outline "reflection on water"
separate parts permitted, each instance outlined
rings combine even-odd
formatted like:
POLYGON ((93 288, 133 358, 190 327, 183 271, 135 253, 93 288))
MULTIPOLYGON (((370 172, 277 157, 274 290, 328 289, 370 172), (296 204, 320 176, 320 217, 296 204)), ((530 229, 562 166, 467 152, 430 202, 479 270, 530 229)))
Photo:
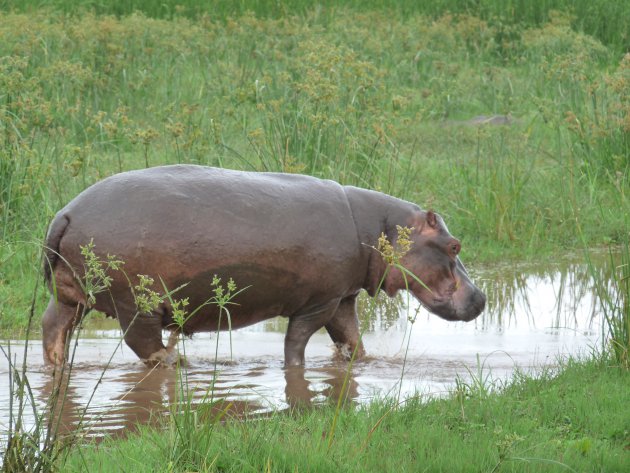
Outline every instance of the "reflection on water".
MULTIPOLYGON (((585 353, 601 344, 601 313, 593 288, 594 282, 585 263, 575 260, 544 267, 523 264, 499 266, 477 272, 473 278, 488 296, 488 309, 475 321, 468 323, 446 322, 420 308, 412 298, 403 295, 393 300, 379 298, 376 304, 366 296, 359 301, 365 346, 371 356, 354 364, 348 378, 346 397, 358 403, 369 402, 374 396, 411 395, 416 392, 428 395, 442 395, 451 388, 457 375, 466 379, 480 359, 494 379, 507 379, 516 367, 526 370, 555 363, 559 355, 585 353)), ((227 335, 201 334, 179 345, 187 359, 186 376, 195 401, 237 415, 334 401, 341 395, 347 373, 347 364, 334 360, 332 343, 323 331, 314 335, 307 347, 305 368, 283 369, 283 337, 287 322, 283 319, 274 320, 232 333, 231 341, 227 335), (229 405, 208 404, 216 399, 229 401, 229 405)), ((76 429, 82 411, 91 435, 100 435, 104 432, 123 432, 156 418, 176 401, 178 393, 178 375, 174 368, 146 369, 129 349, 119 343, 120 331, 111 327, 86 332, 79 341, 63 412, 63 428, 76 429)), ((49 370, 43 366, 41 342, 30 342, 27 364, 29 380, 39 407, 44 406, 54 387, 49 370)), ((7 359, 0 359, 0 444, 9 422, 9 373, 7 359)), ((610 265, 602 256, 597 270, 601 279, 609 276, 610 265)), ((18 361, 22 358, 24 342, 14 341, 10 343, 18 361)))

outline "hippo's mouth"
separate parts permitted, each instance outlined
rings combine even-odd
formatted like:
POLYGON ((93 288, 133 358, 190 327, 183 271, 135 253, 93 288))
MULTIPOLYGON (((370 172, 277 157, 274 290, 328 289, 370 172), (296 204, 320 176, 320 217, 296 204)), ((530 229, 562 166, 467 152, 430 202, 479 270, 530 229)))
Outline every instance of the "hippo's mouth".
POLYGON ((426 309, 435 314, 448 321, 457 321, 462 320, 457 316, 457 311, 454 305, 452 298, 445 298, 433 297, 431 306, 425 305, 426 309))
POLYGON ((476 318, 484 309, 486 300, 485 295, 480 291, 476 291, 467 296, 465 304, 456 304, 454 294, 449 297, 439 296, 431 293, 430 302, 418 297, 417 298, 421 305, 430 312, 447 321, 463 321, 467 322, 476 318))

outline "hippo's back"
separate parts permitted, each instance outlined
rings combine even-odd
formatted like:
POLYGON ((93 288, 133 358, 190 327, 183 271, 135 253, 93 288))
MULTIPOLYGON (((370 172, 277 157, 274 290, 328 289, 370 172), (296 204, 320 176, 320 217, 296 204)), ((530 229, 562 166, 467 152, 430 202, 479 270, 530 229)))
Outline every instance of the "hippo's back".
POLYGON ((175 165, 117 174, 88 188, 58 213, 56 219, 67 218, 69 222, 58 251, 75 266, 79 265, 78 245, 84 245, 93 238, 98 251, 118 256, 134 274, 177 275, 177 280, 192 280, 208 270, 227 273, 240 271, 244 267, 275 268, 289 271, 306 284, 327 275, 335 285, 353 278, 353 261, 359 258, 360 246, 348 201, 342 186, 334 182, 306 176, 272 173, 251 173, 188 165, 175 165))

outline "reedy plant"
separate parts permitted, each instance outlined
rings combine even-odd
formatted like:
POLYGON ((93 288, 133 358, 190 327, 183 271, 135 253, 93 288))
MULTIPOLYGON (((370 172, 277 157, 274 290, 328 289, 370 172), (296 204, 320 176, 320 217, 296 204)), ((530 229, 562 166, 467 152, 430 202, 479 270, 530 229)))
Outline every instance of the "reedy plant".
MULTIPOLYGON (((224 19, 174 14, 169 20, 133 15, 119 17, 89 13, 66 16, 50 10, 3 14, 0 29, 0 107, 0 273, 0 293, 26 315, 30 296, 17 281, 34 278, 22 269, 36 264, 37 252, 23 243, 45 233, 45 224, 57 210, 88 185, 115 172, 159 164, 196 163, 250 170, 301 172, 382 191, 443 210, 475 255, 494 260, 507 254, 525 256, 577 246, 576 222, 580 222, 590 246, 618 240, 627 224, 628 209, 628 184, 626 114, 627 64, 622 55, 580 31, 573 16, 544 14, 535 24, 513 24, 475 14, 425 16, 412 9, 402 18, 385 14, 379 6, 357 15, 352 8, 337 7, 333 13, 304 6, 304 16, 263 17, 250 14, 224 19), (512 124, 497 128, 468 125, 471 116, 490 113, 513 114, 512 124)), ((0 306, 2 328, 26 324, 26 317, 0 306)))
MULTIPOLYGON (((56 432, 51 432, 54 423, 45 419, 43 411, 38 412, 36 399, 31 388, 26 371, 26 363, 29 345, 29 337, 34 314, 36 287, 34 293, 29 314, 29 320, 21 365, 16 364, 16 358, 12 353, 10 343, 6 349, 0 347, 1 352, 7 359, 9 367, 9 414, 6 444, 3 449, 3 455, 1 468, 3 473, 23 472, 46 472, 51 470, 62 450, 61 446, 56 439, 56 432), (35 425, 28 426, 26 410, 32 411, 35 425)), ((58 400, 58 396, 51 396, 49 407, 54 408, 58 400)))
MULTIPOLYGON (((185 284, 173 290, 168 290, 162 280, 163 294, 153 290, 154 279, 146 275, 137 275, 137 282, 134 286, 123 268, 124 262, 109 254, 104 259, 97 255, 92 239, 87 245, 80 247, 84 262, 83 275, 74 274, 85 297, 85 304, 78 306, 73 337, 67 340, 65 348, 65 363, 52 368, 52 391, 43 407, 39 405, 29 382, 26 370, 32 324, 39 283, 34 288, 22 361, 19 366, 12 354, 10 343, 7 349, 0 347, 9 364, 9 421, 6 446, 3 453, 2 472, 43 472, 54 471, 58 464, 62 464, 77 444, 89 430, 105 413, 94 419, 88 419, 87 413, 96 392, 125 334, 123 333, 95 383, 89 398, 78 414, 78 419, 72 430, 63 433, 62 416, 72 376, 75 354, 84 318, 96 302, 96 298, 109 290, 113 280, 111 271, 122 272, 129 283, 137 309, 132 323, 139 314, 152 314, 165 300, 171 304, 175 326, 169 339, 168 350, 173 350, 186 322, 205 306, 216 305, 219 310, 219 329, 223 318, 227 318, 228 329, 232 330, 229 306, 236 303, 232 300, 246 288, 238 289, 231 277, 224 288, 216 274, 210 284, 213 294, 208 300, 192 311, 187 310, 188 299, 175 299, 174 294, 186 286, 185 284), (27 411, 32 411, 33 425, 28 425, 27 411)), ((218 336, 215 357, 215 377, 200 403, 211 406, 202 408, 193 405, 193 390, 189 385, 186 370, 177 358, 178 390, 178 400, 172 409, 169 425, 173 426, 176 437, 173 446, 173 461, 178 464, 186 461, 187 456, 192 455, 198 461, 191 446, 199 441, 200 425, 206 424, 215 404, 213 387, 218 375, 218 336)), ((219 422, 230 407, 229 403, 213 417, 213 422, 219 422)), ((51 282, 53 295, 57 297, 54 278, 51 282)), ((182 341, 183 354, 185 358, 185 345, 182 341)), ((202 435, 207 435, 208 431, 204 429, 202 435)))
POLYGON ((185 340, 181 341, 183 358, 178 357, 176 361, 177 397, 175 404, 170 407, 170 416, 165 425, 168 435, 172 436, 169 455, 168 471, 177 471, 187 468, 191 465, 203 465, 207 468, 211 468, 217 458, 209 459, 198 446, 208 444, 213 434, 213 426, 221 421, 231 407, 231 402, 215 401, 214 394, 214 387, 219 375, 218 352, 221 324, 223 317, 227 319, 231 350, 231 315, 228 306, 236 304, 233 299, 248 287, 238 289, 231 277, 224 286, 218 276, 214 275, 210 285, 213 296, 190 312, 187 308, 189 304, 188 298, 180 299, 173 298, 173 294, 185 286, 181 286, 174 291, 169 291, 162 279, 161 282, 164 289, 164 299, 171 304, 174 324, 169 347, 176 347, 178 334, 183 332, 185 323, 204 307, 212 305, 217 307, 219 311, 217 337, 216 335, 213 379, 201 398, 195 401, 195 389, 189 383, 186 361, 185 340))
MULTIPOLYGON (((387 13, 390 18, 403 18, 412 15, 423 15, 433 19, 448 14, 455 16, 475 15, 486 21, 505 25, 507 29, 516 25, 537 26, 545 22, 557 11, 572 13, 571 27, 599 38, 602 42, 621 51, 627 46, 629 7, 623 2, 612 2, 608 0, 551 0, 543 2, 530 2, 526 0, 510 0, 506 1, 480 0, 474 3, 464 0, 441 0, 427 3, 408 0, 382 0, 370 1, 344 0, 324 0, 319 3, 316 15, 324 22, 331 22, 340 8, 364 14, 366 10, 387 13)), ((193 0, 167 0, 157 3, 150 0, 111 0, 106 3, 96 3, 83 0, 63 0, 51 5, 55 11, 71 14, 92 12, 98 15, 127 16, 137 12, 152 18, 182 18, 199 19, 209 14, 226 22, 247 14, 254 15, 259 18, 282 18, 288 16, 314 16, 311 3, 300 0, 289 0, 279 4, 273 0, 251 0, 246 3, 214 0, 201 4, 193 0)), ((19 2, 4 0, 0 4, 1 9, 29 12, 42 4, 35 0, 23 0, 19 2)), ((497 43, 503 38, 498 36, 497 43)))
POLYGON ((612 280, 602 279, 596 271, 589 257, 587 256, 595 286, 596 293, 603 312, 602 337, 602 349, 604 353, 609 352, 616 363, 627 370, 630 369, 630 242, 626 239, 618 250, 620 254, 617 259, 617 248, 610 248, 610 263, 613 269, 612 280))
MULTIPOLYGON (((27 374, 27 359, 39 285, 39 279, 34 286, 21 365, 17 366, 9 348, 8 352, 0 347, 9 364, 10 375, 8 388, 11 405, 9 411, 9 427, 2 465, 2 472, 43 472, 54 471, 57 463, 67 456, 82 433, 82 425, 90 403, 107 367, 104 368, 83 411, 79 416, 76 432, 65 435, 61 433, 61 418, 72 373, 74 355, 81 330, 81 322, 95 301, 96 295, 107 291, 111 285, 112 279, 107 271, 120 270, 122 262, 109 254, 106 260, 102 260, 95 254, 93 240, 81 248, 81 253, 84 259, 84 274, 82 278, 76 274, 77 279, 85 296, 86 304, 77 306, 74 340, 71 338, 66 341, 64 358, 67 362, 53 368, 52 377, 52 392, 41 408, 30 386, 27 374), (28 425, 25 409, 32 411, 33 425, 28 425)), ((56 297, 56 287, 53 279, 51 283, 52 296, 56 297)))
MULTIPOLYGON (((410 250, 413 242, 410 238, 413 229, 397 225, 397 235, 394 243, 390 242, 386 234, 381 233, 376 246, 371 248, 380 254, 386 265, 386 269, 377 286, 376 294, 378 293, 390 271, 395 270, 400 271, 403 277, 408 296, 409 298, 408 283, 409 277, 430 291, 431 291, 420 279, 402 264, 402 259, 410 250)), ((351 354, 342 386, 337 402, 333 418, 327 436, 328 450, 332 446, 341 409, 346 403, 347 390, 358 348, 366 328, 365 324, 359 335, 359 342, 351 354)), ((401 405, 400 399, 408 352, 411 339, 411 329, 410 329, 405 349, 399 384, 398 394, 391 407, 384 416, 380 418, 370 431, 366 443, 374 431, 381 423, 385 416, 401 405)), ((417 309, 413 315, 407 318, 412 328, 418 314, 417 309)), ((370 303, 375 306, 376 302, 373 298, 370 303)))

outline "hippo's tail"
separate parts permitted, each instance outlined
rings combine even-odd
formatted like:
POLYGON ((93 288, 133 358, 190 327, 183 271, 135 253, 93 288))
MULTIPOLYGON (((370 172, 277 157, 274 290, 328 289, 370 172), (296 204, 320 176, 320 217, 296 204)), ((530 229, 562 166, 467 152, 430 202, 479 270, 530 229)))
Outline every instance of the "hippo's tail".
POLYGON ((43 265, 44 277, 47 284, 50 285, 53 270, 60 256, 59 252, 60 248, 60 241, 64 234, 69 223, 69 218, 65 215, 58 214, 51 223, 48 231, 44 247, 44 258, 43 265))

